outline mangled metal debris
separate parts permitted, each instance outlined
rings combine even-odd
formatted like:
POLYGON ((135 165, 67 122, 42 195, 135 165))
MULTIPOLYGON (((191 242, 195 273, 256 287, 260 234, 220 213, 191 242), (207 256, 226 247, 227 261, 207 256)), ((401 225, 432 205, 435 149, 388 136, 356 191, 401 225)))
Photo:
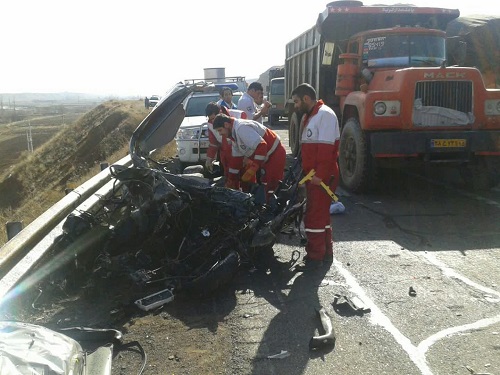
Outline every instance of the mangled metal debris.
POLYGON ((146 311, 160 306, 172 300, 175 294, 184 291, 200 295, 213 292, 230 281, 242 264, 251 264, 253 258, 261 249, 272 247, 283 226, 289 224, 302 211, 305 200, 298 197, 297 188, 300 177, 300 163, 296 162, 289 168, 282 183, 268 199, 262 199, 261 194, 251 194, 218 186, 213 180, 199 176, 170 173, 161 163, 152 159, 150 155, 153 148, 161 146, 158 136, 163 136, 162 142, 167 143, 173 138, 184 115, 182 102, 191 91, 180 83, 141 123, 132 136, 130 150, 134 165, 130 168, 112 164, 110 172, 115 181, 115 187, 109 195, 101 198, 100 203, 93 211, 69 215, 63 227, 63 235, 56 239, 52 250, 53 256, 63 253, 73 260, 73 267, 68 267, 64 277, 70 277, 74 274, 93 275, 101 279, 125 277, 139 287, 134 300, 136 306, 146 311))

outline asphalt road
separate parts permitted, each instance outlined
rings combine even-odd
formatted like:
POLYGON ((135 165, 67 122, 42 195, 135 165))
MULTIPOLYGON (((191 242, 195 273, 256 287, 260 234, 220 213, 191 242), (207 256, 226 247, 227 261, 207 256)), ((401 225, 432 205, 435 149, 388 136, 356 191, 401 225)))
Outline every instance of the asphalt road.
MULTIPOLYGON (((36 288, 26 298, 28 304, 3 311, 0 317, 56 327, 67 326, 111 327, 123 330, 125 342, 140 341, 148 356, 146 374, 310 375, 315 374, 371 375, 376 374, 465 374, 500 374, 500 188, 479 194, 465 191, 456 173, 447 169, 435 169, 427 171, 385 172, 377 189, 369 194, 349 194, 341 189, 336 192, 346 209, 344 213, 332 215, 335 260, 330 268, 311 274, 290 272, 292 252, 296 250, 305 256, 298 234, 283 234, 270 253, 261 255, 261 267, 242 270, 229 286, 213 297, 202 300, 178 299, 152 312, 140 312, 130 301, 126 280, 97 279, 76 289, 75 295, 56 288, 54 298, 47 290, 40 294, 36 288), (309 350, 311 337, 324 333, 317 311, 321 306, 327 311, 336 334, 335 344, 318 350, 309 350), (363 301, 368 311, 355 311, 345 303, 346 299, 363 301), (332 306, 337 295, 339 304, 332 306)), ((139 358, 121 352, 113 357, 113 375, 138 374, 139 358)), ((288 137, 285 121, 274 127, 287 147, 288 137)))
MULTIPOLYGON (((386 172, 382 183, 375 192, 365 195, 346 194, 340 188, 337 192, 346 208, 345 213, 332 216, 335 245, 335 260, 330 269, 316 275, 294 274, 288 271, 292 250, 305 254, 297 236, 285 236, 273 247, 276 258, 265 272, 259 271, 242 276, 238 281, 235 307, 230 314, 234 339, 230 374, 500 374, 500 195, 500 188, 481 194, 466 192, 455 174, 444 169, 431 171, 431 177, 414 172, 406 173, 386 172), (314 351, 308 349, 311 337, 320 333, 321 323, 315 309, 324 306, 331 318, 336 334, 336 346, 314 351), (358 297, 371 312, 355 312, 344 303, 334 308, 332 304, 336 294, 351 299, 358 297), (283 359, 267 359, 267 357, 286 351, 283 359)), ((275 127, 284 143, 288 143, 285 123, 275 127)))

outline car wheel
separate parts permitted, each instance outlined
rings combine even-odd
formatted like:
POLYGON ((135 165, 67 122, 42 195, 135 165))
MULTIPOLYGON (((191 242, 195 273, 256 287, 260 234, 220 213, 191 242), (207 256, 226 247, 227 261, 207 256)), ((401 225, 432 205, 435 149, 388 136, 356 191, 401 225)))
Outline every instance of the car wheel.
POLYGON ((235 251, 231 251, 225 258, 210 265, 208 269, 193 280, 186 283, 181 288, 190 295, 209 296, 231 281, 238 270, 240 263, 240 255, 235 251))

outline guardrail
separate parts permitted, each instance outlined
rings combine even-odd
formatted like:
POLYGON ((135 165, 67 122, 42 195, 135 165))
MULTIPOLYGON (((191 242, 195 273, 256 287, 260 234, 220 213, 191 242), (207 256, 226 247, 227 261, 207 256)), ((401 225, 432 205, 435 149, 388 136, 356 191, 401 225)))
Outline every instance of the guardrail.
MULTIPOLYGON (((106 195, 112 188, 113 183, 108 167, 80 186, 70 192, 46 211, 0 248, 0 301, 7 292, 26 274, 33 268, 49 247, 55 237, 50 235, 58 226, 62 227, 62 223, 71 212, 83 205, 89 208, 98 202, 100 197, 106 195), (39 246, 36 252, 32 251, 39 246)), ((129 155, 115 163, 129 167, 132 163, 129 155)))

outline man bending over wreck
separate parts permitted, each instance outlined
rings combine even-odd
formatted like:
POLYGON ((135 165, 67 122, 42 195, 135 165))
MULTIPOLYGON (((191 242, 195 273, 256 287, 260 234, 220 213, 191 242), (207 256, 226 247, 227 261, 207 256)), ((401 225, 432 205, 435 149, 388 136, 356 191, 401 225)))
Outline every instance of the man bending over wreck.
POLYGON ((214 118, 213 127, 220 135, 227 137, 232 140, 232 157, 229 163, 228 179, 226 181, 226 187, 236 189, 240 189, 240 171, 245 166, 246 170, 241 177, 241 182, 248 182, 255 178, 259 170, 260 172, 260 183, 264 185, 267 194, 272 194, 278 186, 281 179, 283 179, 286 160, 286 151, 281 143, 278 135, 274 132, 258 122, 253 120, 248 120, 238 119, 223 114, 219 114, 214 118))

